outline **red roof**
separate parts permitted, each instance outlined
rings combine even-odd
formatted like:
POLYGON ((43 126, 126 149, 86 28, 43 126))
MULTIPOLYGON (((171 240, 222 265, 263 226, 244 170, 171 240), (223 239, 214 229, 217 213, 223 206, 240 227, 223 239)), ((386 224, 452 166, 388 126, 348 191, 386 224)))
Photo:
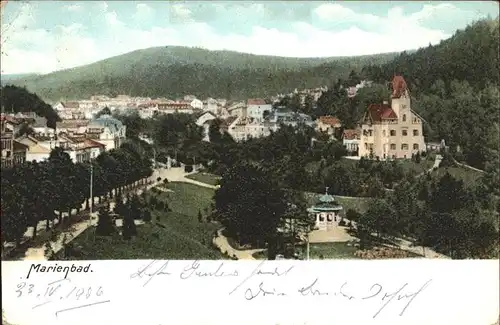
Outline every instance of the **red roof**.
POLYGON ((165 104, 160 104, 158 105, 160 109, 186 109, 190 108, 190 106, 189 104, 181 103, 163 103, 165 104))
POLYGON ((79 102, 72 101, 74 102, 63 102, 62 105, 66 108, 72 109, 76 109, 80 107, 79 102))
POLYGON ((349 140, 360 139, 360 130, 358 129, 345 129, 343 133, 343 139, 349 140))
POLYGON ((265 105, 268 104, 264 101, 266 100, 260 99, 248 99, 247 101, 247 105, 265 105))
POLYGON ((394 76, 393 80, 392 81, 392 88, 393 92, 392 94, 392 98, 400 98, 403 93, 407 90, 407 86, 406 82, 402 76, 394 76))
POLYGON ((318 118, 321 123, 332 126, 337 126, 341 124, 340 120, 335 117, 331 116, 321 116, 318 118))
POLYGON ((4 121, 14 124, 20 124, 21 122, 16 118, 12 116, 3 114, 1 116, 1 120, 4 121))
POLYGON ((378 122, 382 120, 392 119, 396 119, 398 118, 396 114, 392 108, 389 105, 385 104, 371 104, 368 108, 368 113, 370 116, 373 122, 378 122))

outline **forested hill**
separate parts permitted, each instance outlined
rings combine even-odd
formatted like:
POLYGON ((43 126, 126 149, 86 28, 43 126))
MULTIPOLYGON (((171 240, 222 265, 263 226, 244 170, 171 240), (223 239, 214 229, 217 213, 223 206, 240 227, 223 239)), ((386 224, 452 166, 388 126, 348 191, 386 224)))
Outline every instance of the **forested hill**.
POLYGON ((346 77, 353 69, 359 71, 368 63, 383 64, 398 54, 379 54, 370 56, 319 58, 291 58, 255 55, 228 51, 212 51, 196 48, 167 46, 140 50, 114 57, 88 65, 16 81, 14 83, 40 95, 45 100, 52 101, 88 98, 92 95, 99 94, 113 95, 126 94, 133 96, 164 97, 178 97, 187 94, 192 94, 202 98, 211 97, 244 98, 271 95, 283 92, 290 92, 295 88, 328 85, 339 78, 346 77))
POLYGON ((24 88, 8 85, 0 88, 0 104, 3 112, 13 113, 24 112, 33 112, 40 116, 47 118, 47 126, 51 128, 55 128, 56 122, 60 120, 60 118, 57 113, 52 107, 52 106, 46 103, 38 97, 38 95, 31 93, 24 88))
POLYGON ((455 35, 435 46, 430 45, 411 54, 403 53, 391 61, 381 65, 374 64, 363 68, 363 74, 376 81, 383 82, 391 79, 394 74, 403 75, 414 93, 428 91, 437 80, 442 80, 449 90, 452 80, 467 81, 474 89, 482 89, 489 83, 499 84, 499 52, 500 48, 499 37, 499 20, 497 18, 478 21, 463 30, 456 31, 455 35))

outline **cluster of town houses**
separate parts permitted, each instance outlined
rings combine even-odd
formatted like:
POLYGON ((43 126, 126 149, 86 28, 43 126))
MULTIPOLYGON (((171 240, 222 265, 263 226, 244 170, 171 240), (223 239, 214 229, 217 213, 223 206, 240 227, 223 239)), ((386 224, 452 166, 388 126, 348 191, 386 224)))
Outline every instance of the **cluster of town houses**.
MULTIPOLYGON (((426 150, 422 129, 423 119, 411 109, 409 91, 403 76, 395 76, 392 81, 392 96, 382 103, 373 103, 367 108, 362 121, 356 129, 343 129, 341 120, 333 116, 321 116, 314 120, 306 114, 273 109, 273 104, 285 96, 295 94, 304 102, 306 96, 311 96, 315 102, 327 88, 325 87, 295 91, 290 94, 281 94, 268 99, 249 99, 245 101, 232 101, 209 98, 203 101, 189 94, 181 100, 138 98, 122 95, 112 98, 105 96, 94 96, 89 100, 56 103, 54 107, 63 121, 57 123, 56 131, 47 127, 45 119, 29 113, 2 115, 2 165, 10 165, 27 161, 42 161, 48 158, 51 150, 56 146, 64 148, 75 162, 87 161, 97 156, 100 152, 118 147, 125 139, 126 126, 110 115, 94 116, 105 107, 122 113, 137 112, 141 118, 147 119, 162 114, 183 113, 196 115, 196 124, 204 129, 204 141, 209 141, 209 128, 215 119, 222 120, 221 129, 229 134, 237 141, 268 136, 282 125, 296 126, 300 124, 304 124, 341 140, 352 158, 367 157, 382 159, 410 158, 413 154, 426 150), (17 136, 22 125, 27 123, 34 132, 30 135, 17 136)), ((356 90, 371 84, 364 80, 361 84, 348 91, 348 97, 355 96, 356 90)))

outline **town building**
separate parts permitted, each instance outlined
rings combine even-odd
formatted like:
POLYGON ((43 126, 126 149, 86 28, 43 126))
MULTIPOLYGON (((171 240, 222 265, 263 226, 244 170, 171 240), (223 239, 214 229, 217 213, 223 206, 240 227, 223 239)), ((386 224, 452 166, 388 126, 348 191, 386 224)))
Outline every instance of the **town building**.
POLYGON ((414 153, 426 150, 422 126, 423 120, 411 107, 409 90, 403 76, 394 76, 392 83, 392 100, 390 106, 387 101, 382 104, 371 104, 365 113, 361 125, 361 129, 359 151, 359 156, 362 157, 385 159, 411 158, 414 153))
POLYGON ((217 118, 213 113, 207 111, 200 116, 198 118, 195 123, 199 126, 203 128, 203 141, 210 142, 209 135, 209 133, 211 122, 217 118))
POLYGON ((228 114, 231 116, 240 117, 245 118, 247 115, 247 108, 245 103, 243 102, 237 102, 230 104, 227 108, 228 114))
POLYGON ((207 112, 207 111, 212 113, 216 115, 217 114, 218 106, 218 101, 212 98, 208 98, 207 100, 203 101, 203 111, 207 112))
POLYGON ((116 119, 109 115, 105 114, 91 121, 87 126, 85 132, 87 138, 94 140, 100 143, 105 145, 105 150, 108 151, 120 147, 124 141, 126 137, 126 126, 122 124, 122 122, 116 119))
POLYGON ((270 113, 273 109, 271 104, 267 104, 264 99, 248 99, 247 103, 247 107, 246 111, 247 117, 254 119, 258 121, 263 121, 265 117, 265 113, 266 111, 270 113))
POLYGON ((357 129, 346 129, 343 131, 342 138, 343 144, 347 151, 349 156, 358 156, 358 151, 360 138, 360 134, 361 132, 359 128, 357 129))
POLYGON ((66 102, 60 102, 53 106, 53 107, 56 111, 62 120, 63 119, 82 119, 86 118, 84 112, 80 109, 80 105, 78 101, 70 101, 66 102))
POLYGON ((314 128, 316 127, 316 124, 309 115, 305 114, 288 111, 283 112, 283 111, 272 110, 266 117, 265 120, 268 122, 276 125, 275 129, 279 128, 280 124, 281 125, 296 127, 302 124, 314 128))
POLYGON ((340 128, 341 127, 341 123, 339 119, 335 117, 331 116, 320 116, 316 121, 316 131, 327 133, 327 134, 332 136, 335 135, 336 130, 340 128))
POLYGON ((190 106, 195 109, 199 110, 203 110, 203 102, 200 100, 195 98, 190 101, 190 106))

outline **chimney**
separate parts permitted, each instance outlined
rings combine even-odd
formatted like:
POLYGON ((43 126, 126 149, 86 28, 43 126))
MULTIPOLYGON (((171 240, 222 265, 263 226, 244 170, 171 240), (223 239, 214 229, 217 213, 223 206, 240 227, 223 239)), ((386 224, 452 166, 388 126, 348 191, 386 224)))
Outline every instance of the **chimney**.
POLYGON ((388 105, 388 101, 385 101, 384 99, 383 103, 384 105, 388 105))

